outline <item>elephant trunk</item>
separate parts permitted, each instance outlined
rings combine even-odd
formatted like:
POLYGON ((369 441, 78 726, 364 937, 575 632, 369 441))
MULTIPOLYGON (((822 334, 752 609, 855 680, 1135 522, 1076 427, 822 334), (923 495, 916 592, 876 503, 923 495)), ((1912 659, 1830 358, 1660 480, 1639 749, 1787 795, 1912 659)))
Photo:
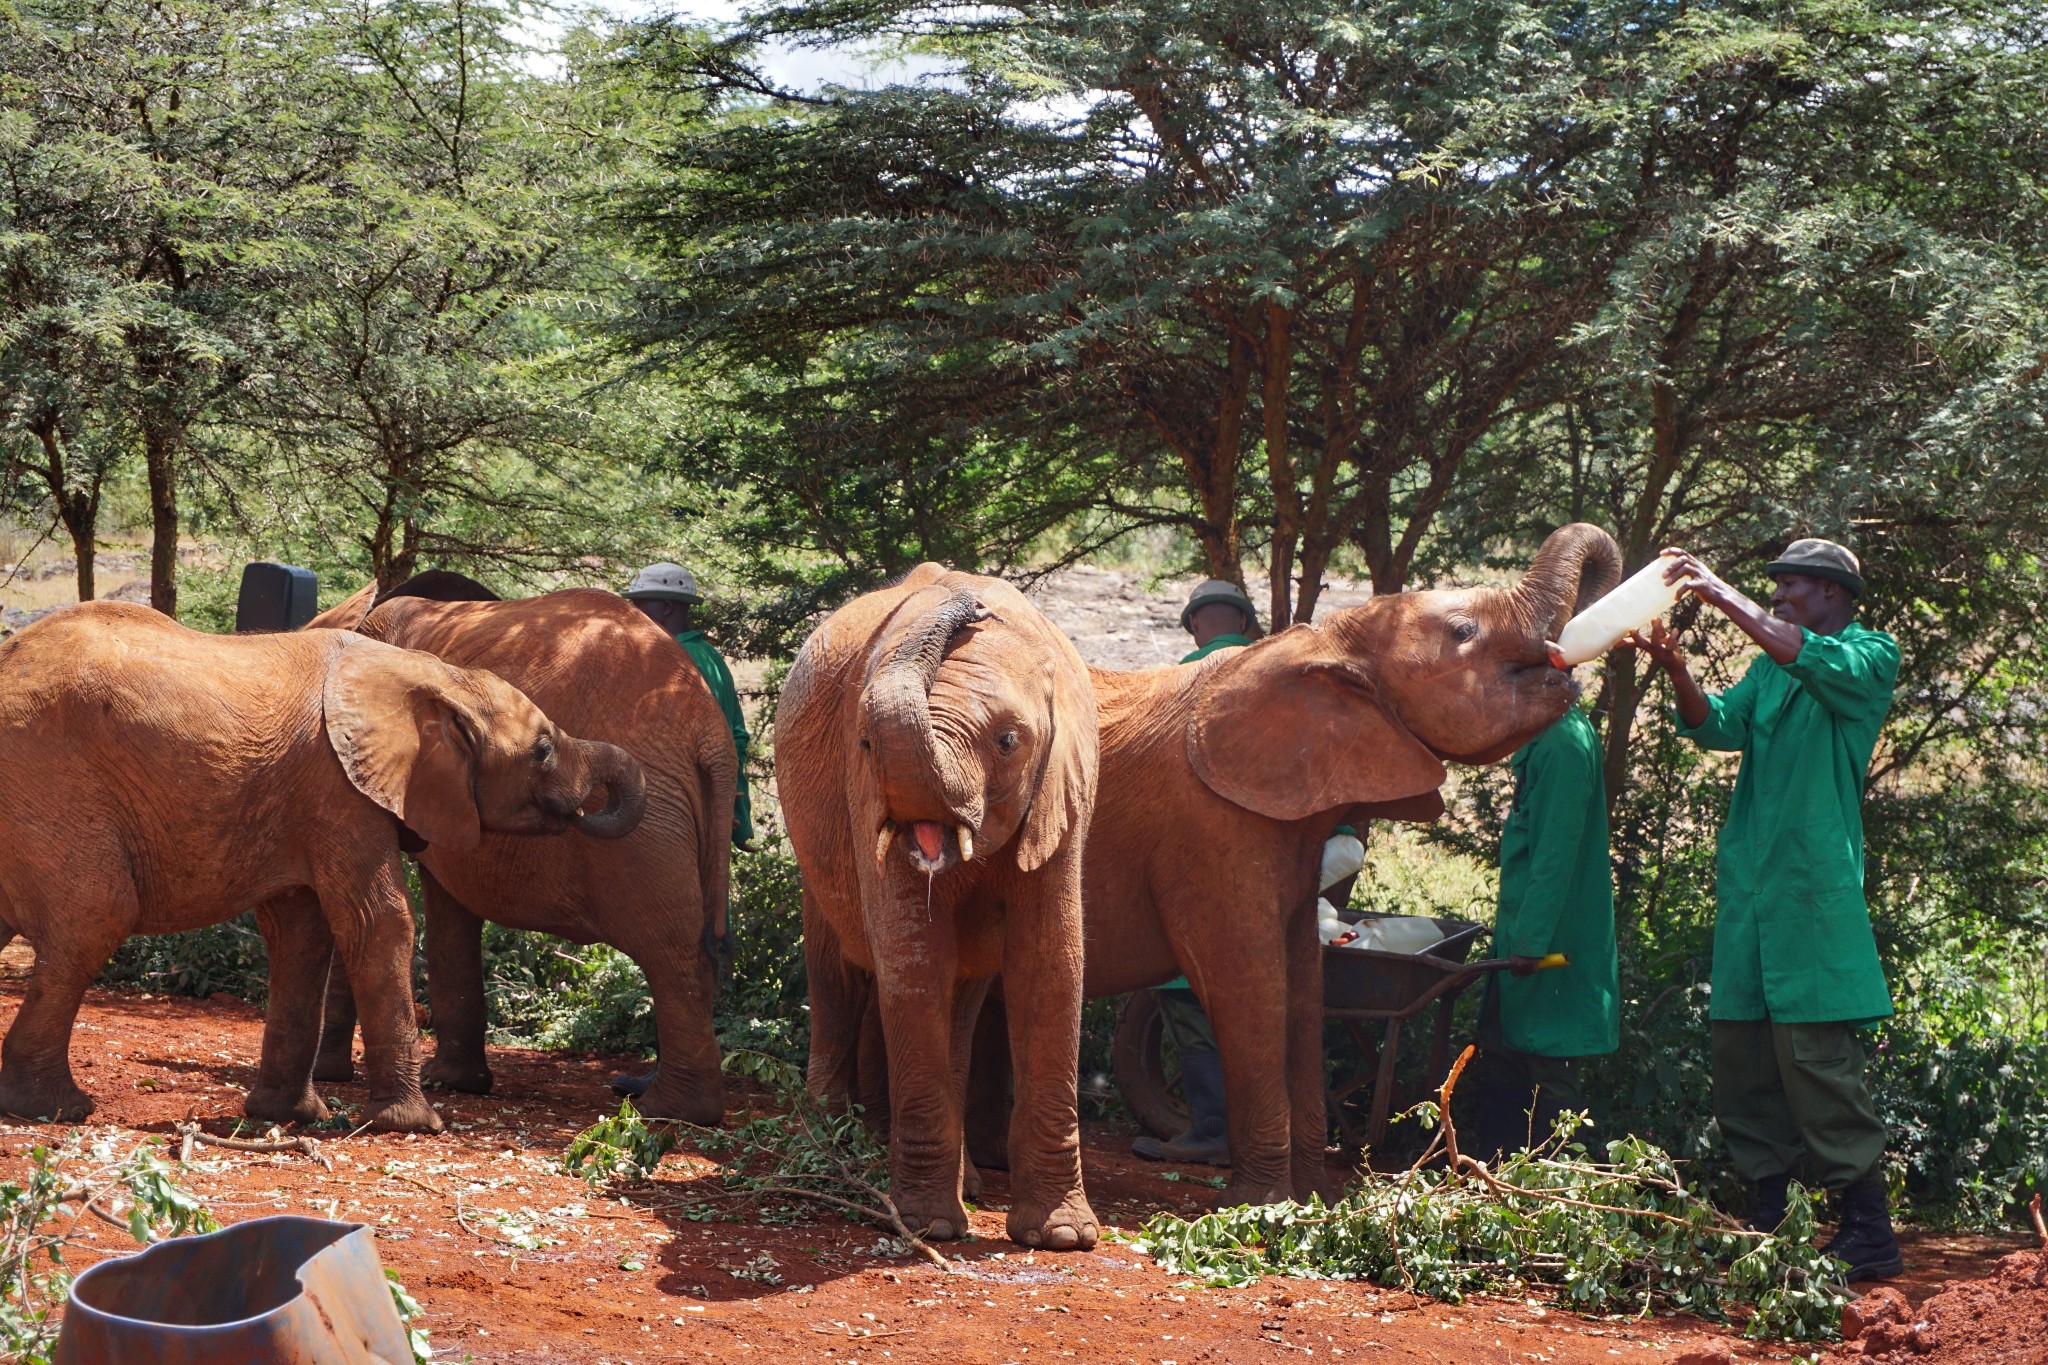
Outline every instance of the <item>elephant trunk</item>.
POLYGON ((892 813, 919 822, 959 822, 976 796, 957 762, 942 752, 930 713, 930 693, 949 643, 960 630, 990 615, 973 592, 957 592, 913 622, 899 644, 874 675, 863 702, 866 741, 871 748, 881 782, 882 794, 892 813))
POLYGON ((563 743, 573 746, 588 780, 586 794, 602 788, 606 791, 606 804, 598 810, 577 815, 574 822, 577 829, 592 837, 609 839, 627 836, 638 826, 646 810, 645 776, 641 765, 625 749, 599 741, 565 739, 563 743))
POLYGON ((1617 544, 1607 532, 1589 523, 1573 523, 1557 530, 1547 537, 1530 569, 1510 593, 1522 629, 1538 643, 1555 639, 1569 618, 1612 590, 1620 580, 1621 558, 1617 544))

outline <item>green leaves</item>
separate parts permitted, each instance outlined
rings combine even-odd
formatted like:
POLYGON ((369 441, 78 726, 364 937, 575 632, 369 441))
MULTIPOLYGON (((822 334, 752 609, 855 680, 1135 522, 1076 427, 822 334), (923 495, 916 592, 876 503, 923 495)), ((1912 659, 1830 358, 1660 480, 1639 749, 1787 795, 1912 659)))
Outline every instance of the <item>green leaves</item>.
POLYGON ((1242 1285, 1268 1274, 1362 1279, 1454 1302, 1471 1292, 1523 1292, 1531 1283, 1556 1286, 1565 1305, 1593 1314, 1689 1312, 1719 1321, 1736 1305, 1750 1306, 1746 1335, 1801 1340, 1832 1339, 1844 1300, 1837 1265, 1811 1245, 1812 1207, 1797 1186, 1781 1237, 1754 1236, 1734 1229, 1710 1204, 1683 1186, 1668 1155, 1636 1139, 1611 1143, 1608 1162, 1589 1161, 1582 1148, 1563 1146, 1573 1116, 1565 1117, 1556 1141, 1506 1159, 1489 1177, 1431 1169, 1391 1177, 1370 1172, 1340 1201, 1230 1208, 1189 1220, 1161 1213, 1144 1225, 1136 1244, 1171 1272, 1198 1276, 1211 1285, 1242 1285))
POLYGON ((580 1177, 594 1188, 616 1181, 629 1185, 647 1181, 680 1138, 677 1124, 659 1119, 651 1123, 641 1117, 630 1099, 624 1099, 617 1113, 578 1133, 565 1150, 561 1161, 566 1172, 580 1177))

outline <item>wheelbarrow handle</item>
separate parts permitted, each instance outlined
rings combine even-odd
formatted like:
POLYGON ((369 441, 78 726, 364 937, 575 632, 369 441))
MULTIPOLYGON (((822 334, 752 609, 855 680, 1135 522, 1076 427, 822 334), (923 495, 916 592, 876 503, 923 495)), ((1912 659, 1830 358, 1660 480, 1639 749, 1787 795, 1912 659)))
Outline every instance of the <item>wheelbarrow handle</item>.
MULTIPOLYGON (((1563 953, 1550 953, 1536 960, 1535 969, 1539 971, 1570 966, 1569 956, 1563 953)), ((1509 969, 1513 959, 1505 958, 1497 958, 1469 964, 1472 969, 1480 971, 1495 971, 1509 969)))

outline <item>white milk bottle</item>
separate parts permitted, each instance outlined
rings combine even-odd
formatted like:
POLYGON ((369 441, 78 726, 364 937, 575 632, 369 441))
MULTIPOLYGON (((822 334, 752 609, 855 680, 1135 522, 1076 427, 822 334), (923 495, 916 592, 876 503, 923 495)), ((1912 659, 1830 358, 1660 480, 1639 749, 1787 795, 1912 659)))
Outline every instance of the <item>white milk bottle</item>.
POLYGON ((1571 667, 1591 659, 1611 648, 1630 632, 1645 628, 1677 600, 1678 587, 1663 580, 1671 559, 1660 555, 1588 608, 1574 616, 1562 630, 1551 653, 1551 662, 1558 667, 1571 667))

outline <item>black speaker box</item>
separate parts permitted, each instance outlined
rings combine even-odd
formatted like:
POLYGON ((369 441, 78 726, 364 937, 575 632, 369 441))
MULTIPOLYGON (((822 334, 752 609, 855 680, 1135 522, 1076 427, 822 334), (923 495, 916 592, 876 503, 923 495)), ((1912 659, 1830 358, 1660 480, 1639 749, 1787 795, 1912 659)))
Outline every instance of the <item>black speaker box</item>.
POLYGON ((303 625, 317 613, 317 576, 308 569, 272 562, 251 562, 244 568, 237 604, 235 628, 237 632, 275 632, 293 630, 303 625))

